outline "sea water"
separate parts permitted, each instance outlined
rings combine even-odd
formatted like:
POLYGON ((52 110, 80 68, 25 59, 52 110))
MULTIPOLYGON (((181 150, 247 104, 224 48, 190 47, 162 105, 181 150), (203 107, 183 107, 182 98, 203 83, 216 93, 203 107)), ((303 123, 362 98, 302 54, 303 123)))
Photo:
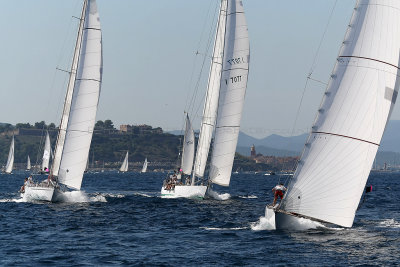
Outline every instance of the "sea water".
POLYGON ((0 174, 0 265, 29 266, 45 265, 70 266, 76 265, 85 266, 95 265, 196 266, 268 265, 295 266, 396 265, 400 263, 400 173, 371 174, 368 184, 372 184, 374 191, 369 193, 366 200, 357 213, 353 227, 349 229, 317 227, 301 231, 275 231, 271 219, 265 216, 265 206, 273 201, 271 189, 278 181, 279 177, 260 174, 236 174, 232 176, 231 187, 227 189, 214 187, 213 197, 202 200, 194 199, 160 199, 160 190, 165 173, 124 173, 110 172, 85 174, 81 192, 69 192, 57 203, 27 203, 22 200, 17 192, 28 172, 18 172, 11 175, 0 174))

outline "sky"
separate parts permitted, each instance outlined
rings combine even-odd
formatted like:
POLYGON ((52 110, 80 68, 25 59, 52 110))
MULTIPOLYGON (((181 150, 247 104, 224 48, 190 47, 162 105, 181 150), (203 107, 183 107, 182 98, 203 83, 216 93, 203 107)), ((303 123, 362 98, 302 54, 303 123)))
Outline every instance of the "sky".
MULTIPOLYGON (((179 130, 183 128, 183 113, 185 109, 195 111, 190 114, 195 128, 199 128, 203 98, 205 94, 211 51, 206 45, 213 39, 218 0, 97 0, 102 27, 104 68, 102 89, 97 116, 98 120, 111 119, 118 128, 120 124, 147 124, 167 130, 179 130), (197 91, 195 104, 188 108, 189 99, 194 96, 197 91)), ((248 25, 251 51, 250 72, 241 126, 241 130, 248 134, 259 138, 274 134, 289 136, 308 132, 313 122, 325 88, 324 84, 311 81, 306 89, 301 107, 299 107, 308 73, 313 65, 312 78, 327 83, 334 64, 355 4, 355 0, 243 0, 248 25)), ((43 121, 59 124, 68 75, 56 69, 69 69, 79 20, 72 16, 79 16, 83 0, 29 0, 11 1, 1 0, 0 23, 2 37, 0 44, 0 122, 13 123, 43 121)), ((396 107, 391 119, 400 119, 400 108, 396 107)))

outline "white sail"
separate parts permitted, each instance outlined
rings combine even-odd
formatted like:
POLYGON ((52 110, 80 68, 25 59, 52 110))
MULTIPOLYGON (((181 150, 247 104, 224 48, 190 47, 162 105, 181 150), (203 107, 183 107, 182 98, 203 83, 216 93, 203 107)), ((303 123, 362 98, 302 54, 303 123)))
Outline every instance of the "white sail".
POLYGON ((328 86, 315 122, 294 175, 289 185, 281 207, 284 211, 301 215, 346 227, 352 227, 355 214, 386 125, 397 96, 399 86, 400 16, 400 1, 394 0, 360 0, 355 9, 328 86))
POLYGON ((148 164, 147 159, 146 157, 141 171, 143 173, 147 172, 147 166, 148 164))
POLYGON ((13 169, 14 159, 14 137, 13 135, 12 140, 10 146, 8 157, 5 169, 5 173, 11 173, 13 169))
POLYGON ((194 174, 198 177, 203 177, 207 161, 211 141, 214 129, 217 113, 218 99, 220 87, 223 53, 225 38, 227 0, 222 0, 221 2, 219 18, 217 26, 213 55, 209 75, 208 86, 203 111, 203 113, 199 137, 196 154, 196 158, 194 166, 194 174))
POLYGON ((238 138, 241 118, 247 85, 249 67, 250 51, 247 25, 243 7, 241 0, 228 0, 225 43, 219 100, 218 107, 218 115, 216 124, 210 170, 210 179, 212 183, 218 184, 224 186, 229 186, 232 169, 238 138))
POLYGON ((49 134, 50 133, 46 132, 46 136, 44 148, 42 160, 42 165, 41 170, 44 171, 49 168, 49 164, 51 153, 51 146, 49 134))
POLYGON ((90 146, 94 127, 101 86, 102 76, 102 41, 99 17, 96 0, 85 0, 82 12, 82 17, 77 40, 73 63, 71 68, 70 81, 67 91, 62 120, 59 131, 52 172, 56 175, 58 173, 59 181, 71 188, 80 189, 90 146))
POLYGON ((29 170, 31 169, 31 163, 29 155, 28 154, 27 161, 27 165, 26 169, 29 170))
POLYGON ((128 170, 128 161, 129 151, 127 151, 123 162, 119 170, 121 172, 127 172, 128 170))
POLYGON ((194 131, 191 124, 188 114, 186 114, 186 123, 184 137, 183 143, 183 147, 181 163, 181 168, 183 173, 189 175, 190 175, 192 170, 194 157, 194 149, 195 151, 194 142, 195 140, 194 135, 194 131))

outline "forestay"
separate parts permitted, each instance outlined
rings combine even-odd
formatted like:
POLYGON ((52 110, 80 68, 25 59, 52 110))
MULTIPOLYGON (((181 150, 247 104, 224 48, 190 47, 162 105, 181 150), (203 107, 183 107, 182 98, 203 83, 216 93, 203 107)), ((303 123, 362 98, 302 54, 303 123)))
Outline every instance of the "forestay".
POLYGON ((400 15, 400 0, 360 0, 355 9, 322 103, 295 173, 288 187, 288 191, 280 207, 287 212, 295 213, 346 227, 352 227, 355 213, 386 125, 397 96, 399 84, 400 15))
MULTIPOLYGON (((65 136, 65 140, 62 152, 59 175, 59 181, 71 188, 80 189, 84 171, 86 166, 95 120, 99 98, 102 78, 102 42, 99 16, 95 0, 88 0, 86 10, 84 7, 84 24, 80 31, 82 31, 81 49, 79 55, 79 62, 70 107, 69 117, 65 136)), ((64 131, 61 127, 60 132, 64 131)), ((59 148, 57 146, 57 153, 59 148)))
POLYGON ((181 168, 183 173, 189 175, 191 174, 192 169, 193 165, 194 153, 195 148, 194 147, 194 132, 188 114, 186 114, 186 122, 184 138, 183 143, 183 147, 181 163, 181 168))
POLYGON ((228 0, 225 44, 223 60, 223 66, 219 99, 218 110, 212 156, 211 158, 210 177, 212 183, 218 184, 224 186, 229 186, 234 157, 237 143, 248 77, 250 53, 247 23, 246 22, 242 1, 238 0, 228 0))
POLYGON ((222 0, 221 3, 219 16, 214 44, 214 47, 211 65, 209 75, 208 86, 203 111, 202 121, 201 124, 199 138, 197 147, 194 171, 195 176, 203 178, 207 160, 211 141, 214 129, 217 113, 218 100, 219 96, 221 74, 223 57, 224 52, 223 52, 225 40, 227 6, 228 0, 222 0))

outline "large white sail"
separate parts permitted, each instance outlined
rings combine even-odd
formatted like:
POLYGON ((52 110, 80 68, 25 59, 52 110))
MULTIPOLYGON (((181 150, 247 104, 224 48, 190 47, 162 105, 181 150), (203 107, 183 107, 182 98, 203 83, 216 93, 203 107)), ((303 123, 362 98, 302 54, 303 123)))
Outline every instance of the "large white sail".
POLYGON ((121 166, 119 170, 121 172, 127 172, 128 170, 128 163, 129 151, 127 151, 125 157, 121 166))
POLYGON ((207 161, 211 141, 214 129, 217 113, 218 100, 220 87, 222 64, 224 50, 227 10, 227 0, 222 0, 220 8, 219 18, 217 26, 213 55, 209 74, 208 85, 204 106, 202 120, 196 154, 196 158, 194 166, 194 175, 198 177, 203 177, 207 161))
POLYGON ((143 173, 147 172, 147 166, 148 164, 147 159, 146 157, 141 171, 143 173))
POLYGON ((8 157, 5 169, 5 173, 11 173, 13 169, 14 159, 14 137, 13 135, 12 140, 10 146, 8 157))
POLYGON ((64 106, 63 117, 59 132, 53 167, 53 173, 57 174, 57 160, 60 160, 58 175, 59 181, 71 188, 80 189, 87 160, 93 132, 100 92, 102 77, 102 41, 99 17, 96 0, 86 0, 83 7, 81 24, 79 30, 74 60, 78 50, 78 63, 74 62, 71 69, 71 79, 74 78, 72 93, 69 86, 64 106), (76 75, 72 74, 76 71, 76 75))
POLYGON ((46 132, 46 136, 44 148, 42 160, 42 165, 41 169, 42 171, 46 171, 49 167, 49 163, 51 154, 51 146, 49 134, 50 133, 46 132))
POLYGON ((31 169, 31 163, 29 155, 27 157, 27 165, 26 169, 29 170, 31 169))
POLYGON ((194 131, 191 124, 188 114, 186 114, 186 122, 184 138, 183 143, 183 149, 182 153, 181 166, 182 172, 188 175, 190 175, 192 170, 194 157, 194 149, 195 151, 194 144, 195 139, 194 136, 194 131))
POLYGON ((328 86, 316 119, 293 178, 289 184, 287 193, 280 208, 287 212, 305 216, 346 227, 352 227, 355 214, 386 125, 397 96, 399 85, 400 17, 400 1, 394 0, 360 0, 355 9, 328 86))
POLYGON ((220 94, 219 96, 218 113, 216 124, 210 170, 210 179, 212 183, 218 184, 224 186, 229 186, 232 169, 238 138, 241 118, 247 85, 249 67, 250 53, 248 33, 248 29, 241 0, 228 0, 227 13, 226 31, 220 94))

